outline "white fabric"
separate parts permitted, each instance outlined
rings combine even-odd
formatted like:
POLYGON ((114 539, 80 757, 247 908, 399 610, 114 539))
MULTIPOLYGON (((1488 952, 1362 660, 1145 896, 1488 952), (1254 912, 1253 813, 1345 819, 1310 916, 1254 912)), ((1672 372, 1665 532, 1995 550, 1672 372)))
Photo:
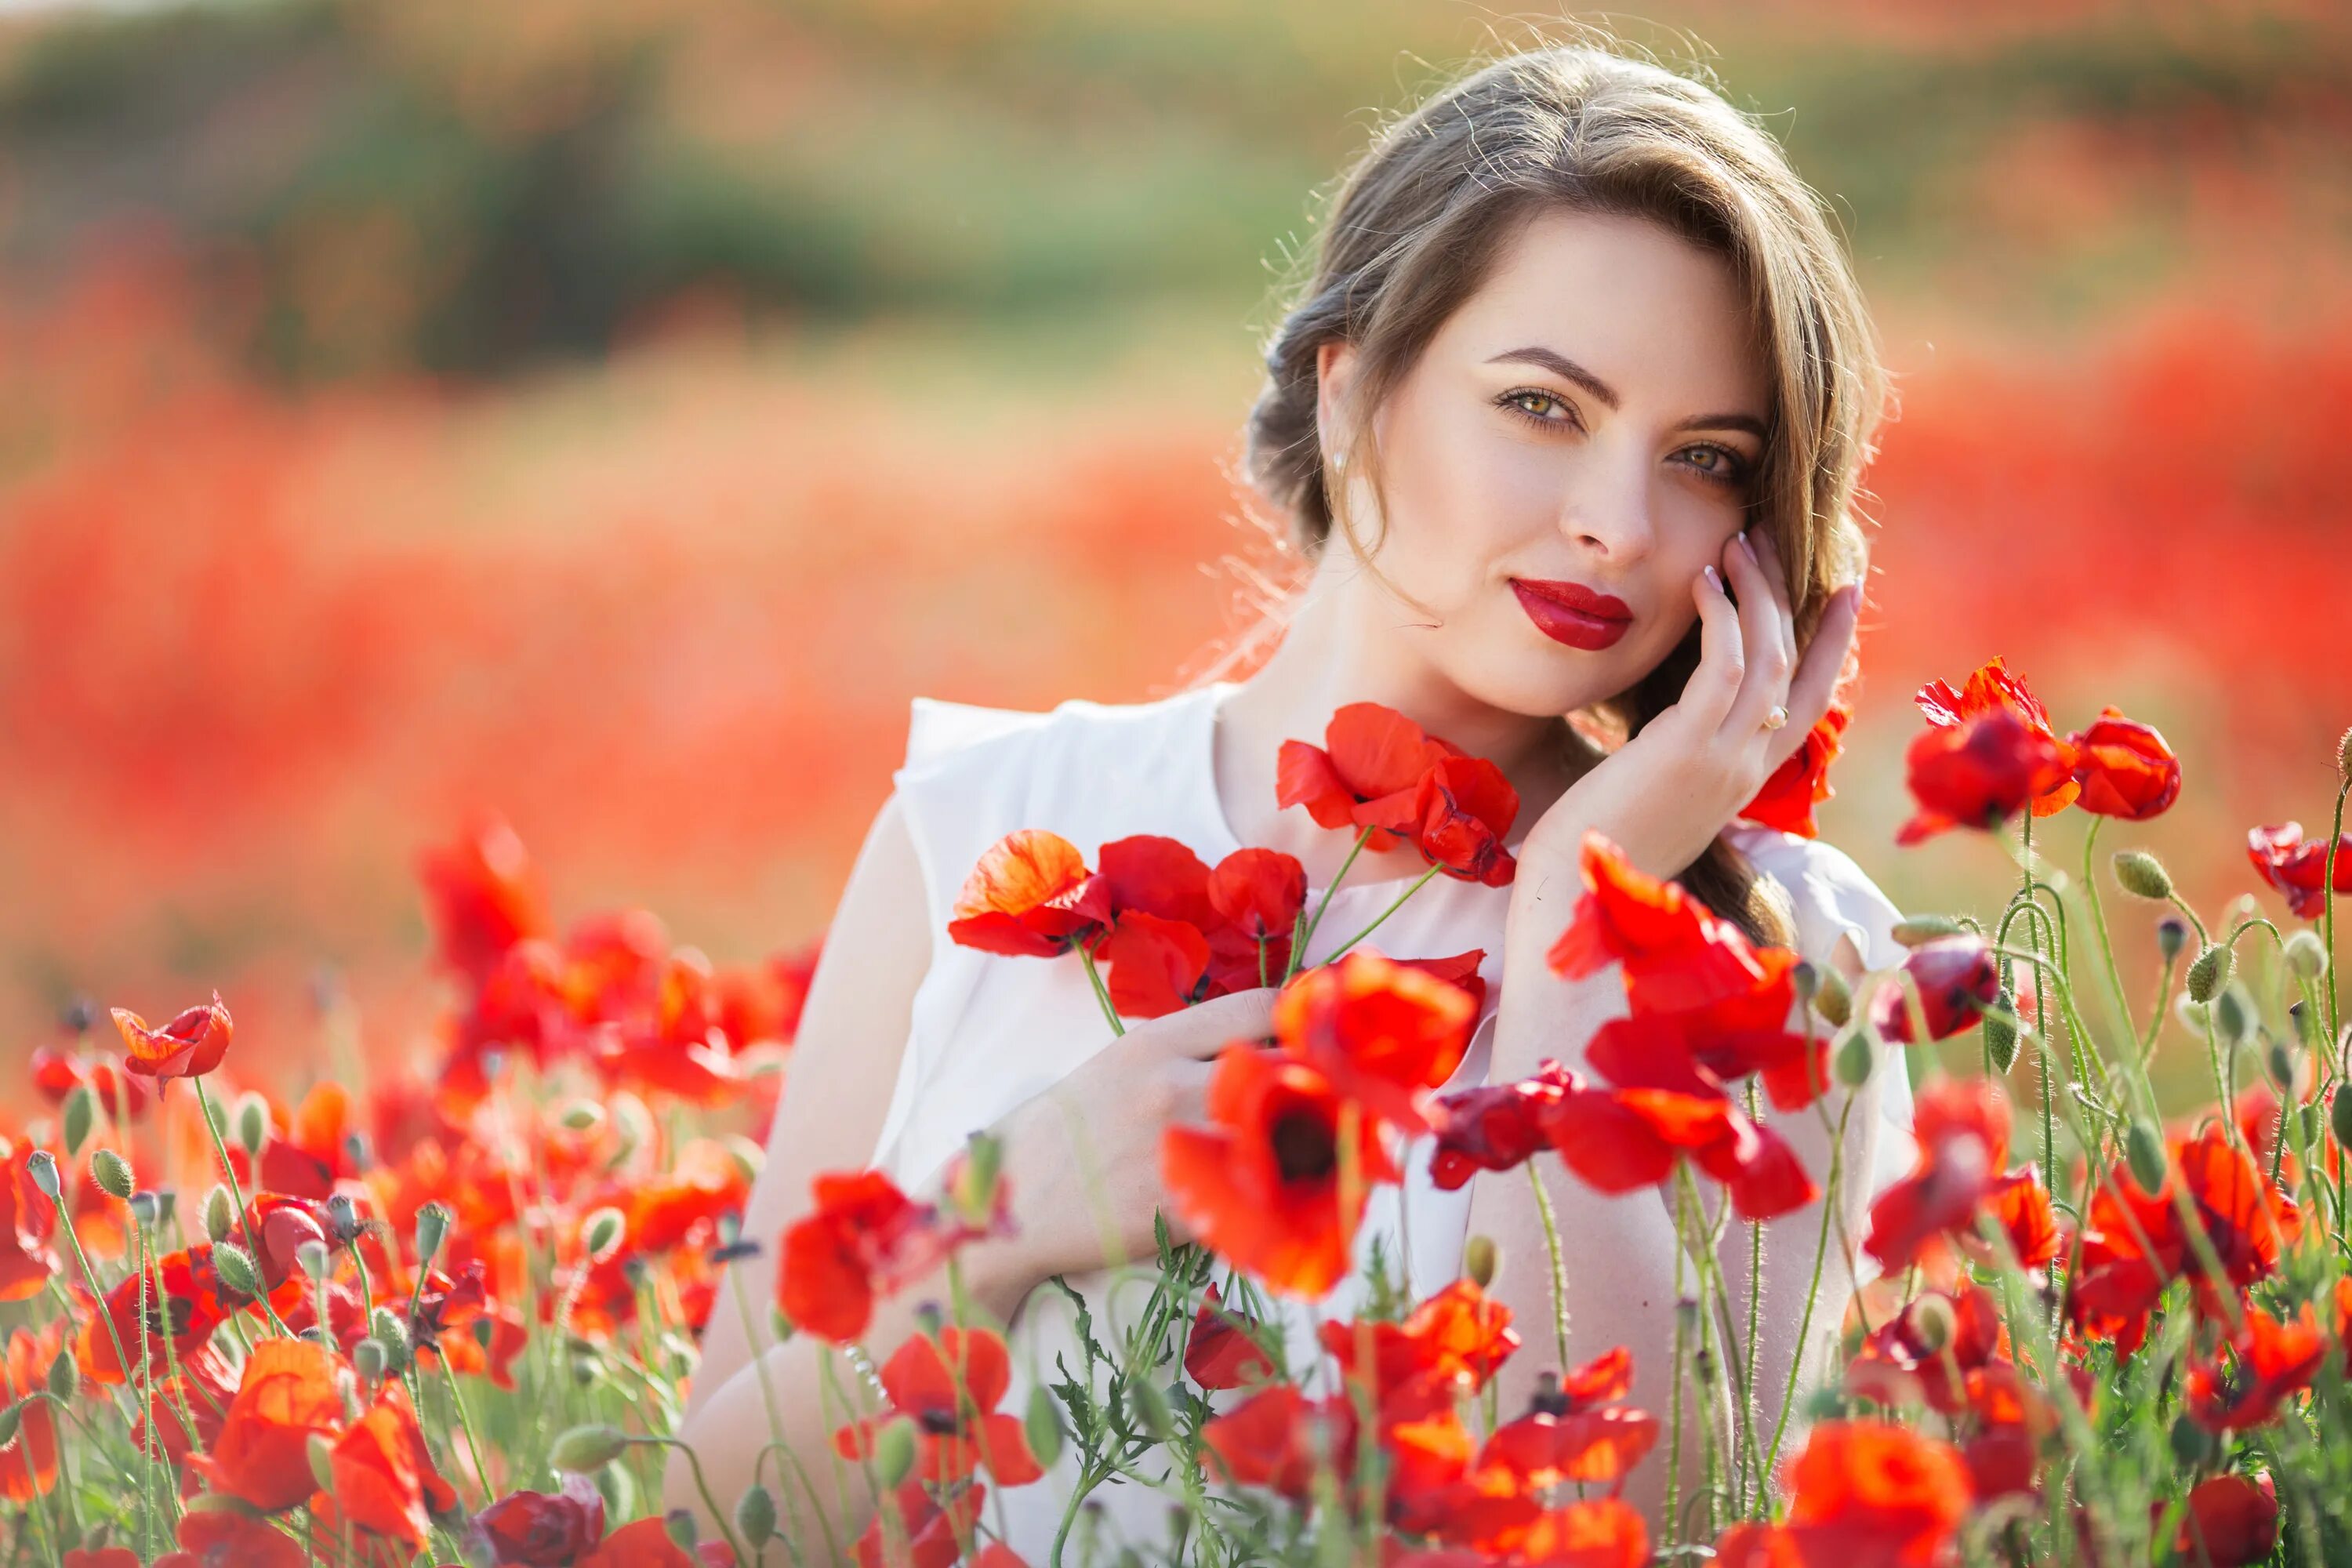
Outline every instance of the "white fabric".
MULTIPOLYGON (((1177 837, 1211 864, 1239 847, 1215 793, 1212 746, 1217 703, 1238 684, 1228 680, 1134 705, 1068 700, 1048 712, 1019 711, 915 698, 905 763, 893 776, 926 882, 932 962, 914 997, 911 1026, 872 1163, 910 1190, 928 1180, 968 1137, 1061 1079, 1113 1038, 1077 961, 998 957, 956 945, 945 934, 952 906, 975 861, 991 844, 1015 828, 1046 828, 1072 841, 1091 863, 1101 843, 1139 832, 1177 837)), ((1803 954, 1825 965, 1839 936, 1851 932, 1865 968, 1888 967, 1904 956, 1890 932, 1898 911, 1846 855, 1820 841, 1743 824, 1735 828, 1742 849, 1788 891, 1803 954)), ((1443 957, 1483 947, 1487 995, 1468 1055, 1449 1088, 1476 1086, 1486 1075, 1509 891, 1439 877, 1422 888, 1365 945, 1396 957, 1443 957)), ((1402 1256, 1401 1229, 1410 1229, 1409 1285, 1418 1298, 1456 1277, 1471 1192, 1440 1193, 1428 1181, 1429 1140, 1411 1151, 1404 1197, 1410 1226, 1400 1227, 1398 1187, 1376 1188, 1359 1239, 1360 1260, 1377 1245, 1391 1261, 1402 1256)), ((1011 1326, 1015 1383, 1003 1408, 1024 1409, 1033 1376, 1056 1382, 1055 1356, 1080 1369, 1068 1302, 1047 1286, 1031 1295, 1011 1326)), ((1010 1544, 1029 1562, 1044 1563, 1075 1479, 1069 1452, 1043 1482, 1001 1491, 1010 1544)), ((1405 883, 1343 880, 1306 956, 1314 963, 1370 922, 1405 883)), ((1107 1542, 1164 1540, 1168 1500, 1142 1487, 1110 1485, 1097 1490, 1107 1542)), ((1873 1162, 1874 1191, 1909 1166, 1910 1091, 1899 1061, 1887 1063, 1886 1127, 1873 1162)), ((1294 1310, 1286 1324, 1294 1366, 1312 1365, 1315 1322, 1353 1312, 1361 1283, 1349 1278, 1311 1312, 1294 1310)), ((1108 1275, 1070 1279, 1087 1298, 1103 1343, 1108 1306, 1125 1326, 1150 1292, 1149 1280, 1126 1278, 1108 1302, 1108 1275)), ((1613 969, 1585 983, 1617 985, 1613 969)))

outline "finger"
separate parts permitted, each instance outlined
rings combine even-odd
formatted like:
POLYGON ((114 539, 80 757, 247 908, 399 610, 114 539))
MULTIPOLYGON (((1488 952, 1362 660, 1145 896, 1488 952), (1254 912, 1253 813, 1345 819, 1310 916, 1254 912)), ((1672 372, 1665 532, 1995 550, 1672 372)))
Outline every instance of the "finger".
POLYGON ((1748 536, 1779 612, 1778 624, 1783 647, 1792 672, 1798 665, 1800 651, 1797 644, 1787 569, 1777 544, 1769 532, 1751 529, 1748 536))
MULTIPOLYGON (((1832 595, 1801 658, 1790 689, 1790 729, 1799 738, 1827 712, 1835 693, 1835 685, 1851 650, 1858 625, 1861 590, 1858 584, 1844 584, 1832 595)), ((1798 742, 1791 742, 1788 749, 1792 752, 1798 742)))
POLYGON ((1745 679, 1724 720, 1724 731, 1741 742, 1762 733, 1766 713, 1775 705, 1785 705, 1793 662, 1782 642, 1780 604, 1759 560, 1741 539, 1734 538, 1724 551, 1738 596, 1738 611, 1747 663, 1745 679))
POLYGON ((1701 623, 1700 658, 1676 706, 1686 709, 1703 735, 1720 730, 1745 679, 1747 667, 1739 613, 1730 600, 1716 568, 1712 564, 1695 578, 1693 591, 1701 623))

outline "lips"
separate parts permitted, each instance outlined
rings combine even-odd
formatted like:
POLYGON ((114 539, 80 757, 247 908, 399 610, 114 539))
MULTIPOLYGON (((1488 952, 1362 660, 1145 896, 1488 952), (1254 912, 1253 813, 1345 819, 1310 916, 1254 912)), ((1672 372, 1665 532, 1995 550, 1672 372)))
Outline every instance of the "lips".
POLYGON ((1622 601, 1572 582, 1512 578, 1510 585, 1530 620, 1546 636, 1563 644, 1589 651, 1609 647, 1624 635, 1633 622, 1632 609, 1622 601))

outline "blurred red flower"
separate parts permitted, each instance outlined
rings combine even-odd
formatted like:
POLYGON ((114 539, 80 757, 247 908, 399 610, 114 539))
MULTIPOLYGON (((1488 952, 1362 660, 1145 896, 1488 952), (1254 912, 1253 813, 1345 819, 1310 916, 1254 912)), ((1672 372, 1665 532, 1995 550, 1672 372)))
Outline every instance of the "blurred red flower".
POLYGON ((2035 816, 2048 815, 2042 805, 2063 794, 2060 808, 2074 798, 2073 754, 2063 742, 2028 723, 2012 710, 1999 707, 1949 727, 1930 727, 1914 739, 1906 752, 1906 783, 1918 809, 1897 829, 1895 843, 1907 846, 1959 826, 1990 830, 2030 804, 2035 816))
POLYGON ((1964 932, 1933 939, 1908 950, 1898 974, 1879 984, 1873 996, 1869 1020, 1881 1039, 1902 1044, 1916 1044, 1908 991, 1900 979, 1906 974, 1918 992, 1921 1013, 1929 1040, 1942 1040, 1979 1024, 1982 1009, 1996 1002, 2000 986, 1999 964, 1990 946, 1980 937, 1964 932))
MULTIPOLYGON (((888 1505, 896 1513, 900 1526, 899 1545, 887 1542, 879 1512, 853 1546, 859 1568, 951 1568, 961 1554, 961 1540, 973 1534, 986 1493, 985 1484, 975 1481, 954 1489, 944 1500, 912 1476, 893 1495, 888 1505)), ((599 1568, 654 1568, 654 1559, 614 1559, 608 1563, 597 1559, 599 1568)), ((680 1553, 677 1568, 691 1568, 680 1553)))
POLYGON ((1010 1364, 1003 1341, 991 1331, 949 1326, 940 1329, 937 1341, 920 1332, 906 1341, 885 1363, 880 1376, 891 1410, 843 1426, 834 1436, 835 1449, 846 1458, 862 1458, 871 1455, 877 1433, 900 1417, 911 1418, 919 1436, 915 1476, 934 1485, 963 1481, 982 1467, 1000 1486, 1018 1486, 1037 1480, 1045 1473, 1028 1446, 1021 1417, 996 1410, 1010 1386, 1010 1364))
POLYGON ((1186 1342, 1182 1363, 1186 1373, 1202 1389, 1234 1389, 1273 1378, 1274 1364, 1248 1330, 1256 1326, 1247 1315, 1223 1304, 1217 1284, 1209 1283, 1186 1342))
POLYGON ((2228 1473, 2203 1481, 2189 1490, 2187 1509, 2172 1543, 2175 1554, 2184 1563, 2210 1563, 2212 1568, 2246 1568, 2269 1557, 2278 1545, 2280 1515, 2273 1482, 2268 1474, 2254 1478, 2228 1473))
POLYGON ((346 1419, 337 1360, 331 1352, 308 1341, 282 1338, 265 1339, 255 1346, 210 1453, 193 1456, 188 1463, 216 1490, 228 1494, 266 1513, 289 1509, 308 1499, 316 1488, 307 1449, 312 1436, 332 1438, 346 1419))
POLYGON ((31 1397, 46 1390, 47 1374, 63 1344, 63 1324, 54 1321, 37 1331, 21 1326, 9 1329, 0 1342, 0 1409, 24 1401, 16 1435, 0 1447, 0 1500, 22 1505, 52 1490, 58 1478, 58 1451, 53 1409, 46 1400, 31 1397))
POLYGON ((1477 1008, 1464 988, 1416 966, 1395 963, 1360 947, 1330 963, 1305 971, 1283 988, 1271 1011, 1276 1037, 1286 1053, 1320 1069, 1339 1094, 1360 1102, 1369 1113, 1414 1136, 1426 1130, 1430 1093, 1451 1079, 1466 1052, 1477 1008))
POLYGON ((386 1381, 374 1405, 334 1439, 328 1458, 333 1495, 345 1518, 357 1527, 404 1542, 412 1552, 422 1548, 436 1515, 448 1513, 457 1502, 455 1488, 440 1474, 402 1383, 386 1381))
POLYGON ((2002 656, 1996 656, 1968 677, 1958 692, 1941 679, 1929 681, 1915 694, 1914 701, 1935 728, 1962 729, 1972 720, 2000 711, 2012 715, 2033 735, 2053 742, 2064 764, 2064 776, 2032 792, 2032 816, 2053 816, 2074 802, 2080 789, 2071 777, 2075 760, 2070 744, 2058 739, 2043 707, 2021 678, 2008 671, 2002 656))
POLYGON ((928 1272, 964 1241, 982 1233, 944 1214, 937 1205, 911 1201, 881 1171, 819 1173, 811 1182, 815 1208, 784 1232, 780 1251, 777 1301, 797 1327, 839 1342, 852 1342, 866 1331, 876 1299, 928 1272))
POLYGON ((1833 1563, 1842 1568, 1907 1568, 1942 1562, 1969 1509, 1973 1492, 1967 1467, 1953 1446, 1899 1426, 1874 1422, 1826 1421, 1812 1427, 1804 1448, 1788 1468, 1791 1499, 1783 1527, 1807 1568, 1833 1563))
POLYGON ((21 1301, 40 1294, 59 1266, 52 1242, 58 1221, 57 1205, 34 1184, 26 1166, 34 1146, 0 1138, 0 1301, 21 1301))
POLYGON ((1529 1079, 1500 1085, 1486 1085, 1436 1098, 1430 1119, 1436 1141, 1431 1164, 1432 1183, 1440 1190, 1458 1190, 1478 1171, 1507 1171, 1516 1168, 1547 1144, 1541 1123, 1543 1115, 1578 1079, 1556 1059, 1546 1058, 1529 1079))
POLYGON ((605 1534, 605 1508, 602 1495, 589 1477, 566 1473, 557 1494, 519 1490, 497 1500, 474 1516, 497 1555, 498 1563, 517 1568, 567 1568, 575 1559, 598 1545, 605 1534))
POLYGON ((2229 1337, 2228 1360, 2199 1359, 2190 1365, 2186 1379, 2186 1405, 2190 1417, 2211 1431, 2229 1431, 2264 1425, 2274 1417, 2282 1402, 2308 1387, 2330 1352, 2330 1342, 2308 1301, 2295 1317, 2283 1321, 2256 1307, 2247 1307, 2243 1328, 2229 1337))
POLYGON ((173 1079, 198 1077, 215 1069, 225 1055, 234 1032, 230 1016, 216 990, 210 1004, 187 1008, 159 1028, 150 1028, 139 1015, 119 1006, 110 1013, 128 1050, 126 1068, 131 1073, 158 1079, 160 1085, 173 1079))
POLYGON ((2323 913, 2329 889, 2326 883, 2332 872, 2332 890, 2338 895, 2352 894, 2352 835, 2336 840, 2331 866, 2325 844, 2305 841, 2300 823, 2290 821, 2275 827, 2257 826, 2248 834, 2249 857, 2255 869, 2286 899, 2291 912, 2298 919, 2315 920, 2323 913))
POLYGON ((1748 821, 1806 837, 1819 837, 1812 808, 1835 795, 1827 777, 1829 768, 1842 752, 1842 736, 1851 721, 1851 710, 1841 700, 1833 703, 1810 731, 1797 752, 1782 762, 1752 800, 1738 815, 1748 821))

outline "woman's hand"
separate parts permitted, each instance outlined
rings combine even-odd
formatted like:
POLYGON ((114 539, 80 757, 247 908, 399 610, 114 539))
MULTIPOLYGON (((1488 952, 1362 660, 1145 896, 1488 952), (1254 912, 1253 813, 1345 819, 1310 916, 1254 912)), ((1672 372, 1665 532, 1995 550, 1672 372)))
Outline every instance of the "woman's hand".
POLYGON ((1690 865, 1791 754, 1827 710, 1856 627, 1860 589, 1850 584, 1836 591, 1800 660, 1782 564, 1769 539, 1748 532, 1726 543, 1723 567, 1739 598, 1736 606, 1721 584, 1703 573, 1692 581, 1701 625, 1701 657, 1680 698, 1563 794, 1531 827, 1522 850, 1575 879, 1584 829, 1595 826, 1618 844, 1637 869, 1670 878, 1690 865), (1776 704, 1787 709, 1787 723, 1768 729, 1764 719, 1776 704))
MULTIPOLYGON (((1000 1298, 1016 1304, 1030 1287, 1052 1274, 1090 1270, 1118 1260, 1150 1259, 1155 1252, 1154 1218, 1166 1196, 1160 1173, 1160 1133, 1173 1121, 1201 1120, 1213 1059, 1236 1039, 1269 1039, 1276 987, 1262 987, 1217 997, 1134 1026, 1059 1081, 1007 1114, 992 1131, 1003 1140, 1017 1235, 1011 1242, 971 1249, 969 1265, 1011 1272, 989 1281, 1000 1298)), ((1185 1240, 1188 1230, 1170 1214, 1171 1236, 1185 1240)))

